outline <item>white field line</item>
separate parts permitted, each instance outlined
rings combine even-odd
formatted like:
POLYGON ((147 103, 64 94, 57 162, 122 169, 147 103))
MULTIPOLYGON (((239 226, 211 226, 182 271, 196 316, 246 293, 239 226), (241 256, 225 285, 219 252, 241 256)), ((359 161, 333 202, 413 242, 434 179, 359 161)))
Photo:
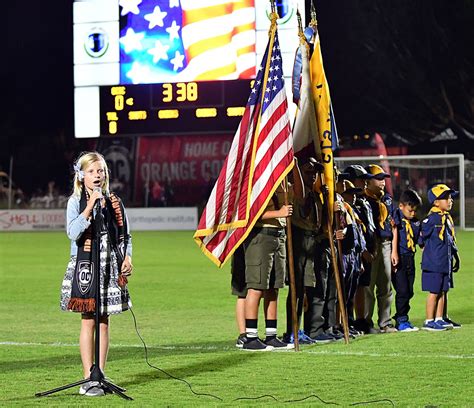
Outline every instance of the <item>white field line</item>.
MULTIPOLYGON (((351 356, 358 357, 372 357, 376 358, 389 357, 399 357, 417 359, 430 359, 434 358, 455 359, 474 359, 474 354, 410 354, 388 353, 375 353, 359 351, 350 351, 324 350, 314 346, 302 351, 306 353, 325 355, 351 356)), ((147 349, 166 350, 174 350, 178 351, 183 350, 209 351, 210 350, 221 351, 238 350, 234 347, 200 346, 151 346, 147 345, 147 349)), ((0 346, 34 347, 38 346, 47 347, 79 347, 79 343, 63 343, 59 342, 49 343, 21 342, 0 342, 0 346)), ((143 348, 143 344, 112 344, 110 348, 143 348)))

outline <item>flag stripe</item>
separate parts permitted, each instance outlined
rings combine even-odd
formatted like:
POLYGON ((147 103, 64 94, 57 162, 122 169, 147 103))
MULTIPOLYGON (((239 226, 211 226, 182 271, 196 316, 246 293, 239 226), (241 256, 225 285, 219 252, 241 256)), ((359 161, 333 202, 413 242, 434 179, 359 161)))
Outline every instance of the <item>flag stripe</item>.
POLYGON ((204 8, 211 7, 218 5, 230 3, 237 3, 241 0, 232 0, 228 1, 224 0, 198 0, 200 1, 194 0, 180 0, 181 6, 184 10, 192 10, 204 8))
POLYGON ((253 111, 253 106, 250 109, 246 110, 238 129, 236 135, 240 135, 239 138, 234 138, 232 145, 223 167, 225 173, 220 175, 212 192, 208 202, 208 208, 213 211, 210 212, 207 218, 206 225, 211 225, 215 223, 222 224, 224 221, 227 222, 226 207, 222 207, 222 217, 220 214, 216 214, 214 206, 220 209, 224 202, 224 190, 222 188, 226 186, 232 185, 233 174, 239 172, 239 166, 234 162, 243 160, 237 156, 241 151, 239 149, 240 145, 245 146, 244 153, 247 154, 250 144, 250 138, 246 139, 246 135, 245 131, 240 131, 246 129, 250 126, 254 126, 250 122, 253 111), (217 188, 219 187, 220 196, 217 193, 217 188))
MULTIPOLYGON (((232 13, 210 18, 204 14, 202 19, 187 24, 187 12, 184 12, 184 22, 182 30, 183 43, 186 48, 197 42, 207 40, 212 43, 212 38, 225 34, 232 33, 238 26, 237 32, 242 32, 246 28, 251 31, 255 30, 255 8, 248 8, 244 12, 232 13), (208 29, 212 26, 212 30, 208 29)), ((253 32, 254 42, 255 40, 255 35, 253 32)))
POLYGON ((236 67, 236 63, 232 63, 225 66, 207 71, 201 74, 196 76, 196 80, 200 80, 203 81, 207 80, 211 80, 214 78, 220 79, 225 76, 233 74, 236 74, 232 76, 235 80, 237 78, 236 67))
POLYGON ((197 9, 185 9, 185 17, 184 21, 185 25, 188 25, 208 19, 212 19, 217 18, 223 16, 227 16, 232 13, 233 8, 231 3, 224 3, 206 7, 201 7, 197 9))
POLYGON ((181 79, 185 80, 190 79, 204 80, 217 79, 236 79, 243 76, 252 76, 255 63, 255 9, 253 0, 244 0, 235 2, 215 1, 194 2, 186 1, 182 2, 183 18, 182 39, 187 61, 187 66, 181 79))
MULTIPOLYGON (((233 177, 228 186, 233 185, 241 185, 244 177, 243 177, 246 173, 250 164, 249 160, 245 160, 247 157, 248 152, 250 148, 250 138, 246 138, 244 133, 240 135, 239 149, 236 155, 237 155, 238 161, 236 167, 237 171, 234 171, 233 177)), ((238 206, 240 198, 239 190, 235 189, 231 189, 229 199, 230 205, 228 209, 228 214, 226 219, 226 223, 231 222, 231 217, 235 210, 238 206)), ((248 125, 248 120, 243 121, 245 129, 248 125)), ((239 217, 238 210, 237 213, 237 220, 239 217)), ((240 215, 244 215, 246 213, 240 214, 240 215)))
MULTIPOLYGON (((187 52, 187 56, 191 59, 200 55, 208 50, 209 50, 209 40, 205 39, 194 43, 188 47, 187 52)), ((219 36, 213 37, 212 42, 214 48, 222 47, 227 46, 231 46, 232 36, 231 32, 219 36)))

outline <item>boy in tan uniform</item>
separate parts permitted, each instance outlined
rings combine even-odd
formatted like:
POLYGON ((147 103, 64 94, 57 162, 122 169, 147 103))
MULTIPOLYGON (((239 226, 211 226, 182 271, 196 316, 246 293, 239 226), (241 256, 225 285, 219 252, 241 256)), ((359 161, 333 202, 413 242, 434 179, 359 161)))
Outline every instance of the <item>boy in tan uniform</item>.
POLYGON ((286 218, 292 215, 293 209, 292 205, 284 205, 284 188, 280 185, 275 192, 262 215, 255 225, 244 243, 245 263, 245 272, 247 291, 245 307, 246 335, 247 339, 242 348, 249 351, 269 351, 275 349, 285 349, 295 347, 291 344, 288 344, 277 338, 277 308, 278 290, 284 286, 286 267, 286 218), (262 297, 264 301, 264 308, 266 336, 263 342, 258 338, 258 312, 259 304, 262 297))
MULTIPOLYGON (((296 309, 298 321, 298 327, 300 327, 304 303, 305 287, 310 286, 314 278, 314 260, 316 248, 316 235, 321 225, 322 207, 317 205, 317 200, 313 191, 313 185, 316 179, 317 174, 323 170, 323 165, 310 156, 302 161, 300 166, 303 184, 302 198, 295 197, 294 202, 294 210, 292 218, 292 232, 294 257, 295 285, 297 302, 296 309)), ((286 306, 287 322, 287 329, 285 334, 283 340, 290 343, 294 341, 292 334, 293 330, 293 326, 291 302, 291 293, 289 292, 287 298, 286 306)), ((298 339, 300 344, 309 344, 314 343, 312 339, 304 333, 304 330, 298 330, 298 339)))

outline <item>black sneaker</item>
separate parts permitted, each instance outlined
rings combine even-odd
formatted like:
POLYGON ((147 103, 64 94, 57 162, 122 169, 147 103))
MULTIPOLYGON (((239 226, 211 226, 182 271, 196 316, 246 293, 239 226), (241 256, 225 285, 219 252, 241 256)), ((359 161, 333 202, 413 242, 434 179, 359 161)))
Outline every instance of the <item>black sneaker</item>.
POLYGON ((461 324, 453 321, 447 317, 443 317, 443 320, 448 323, 452 325, 453 327, 453 329, 459 329, 463 326, 461 324))
POLYGON ((349 333, 351 336, 358 337, 364 335, 364 332, 362 331, 357 330, 354 326, 350 326, 349 329, 349 333))
POLYGON ((362 319, 359 319, 355 320, 353 325, 355 329, 363 334, 369 334, 370 328, 370 326, 366 319, 360 318, 362 319))
POLYGON ((284 333, 282 339, 283 342, 288 343, 293 343, 293 334, 291 333, 284 333))
POLYGON ((264 344, 268 345, 266 346, 271 346, 275 351, 280 350, 285 350, 294 349, 294 344, 290 343, 287 343, 279 339, 275 336, 270 338, 265 339, 264 344))
POLYGON ((332 336, 336 341, 345 339, 344 338, 344 333, 341 331, 334 328, 327 332, 327 335, 332 336))
POLYGON ((274 347, 264 344, 259 338, 251 339, 247 338, 247 340, 243 345, 242 350, 249 351, 272 351, 274 347))
POLYGON ((240 334, 237 339, 236 342, 235 346, 238 348, 242 348, 243 346, 247 341, 248 340, 246 334, 240 334))
POLYGON ((335 340, 334 336, 327 334, 323 332, 323 333, 320 334, 314 337, 311 337, 315 344, 322 344, 329 343, 335 341, 335 340))

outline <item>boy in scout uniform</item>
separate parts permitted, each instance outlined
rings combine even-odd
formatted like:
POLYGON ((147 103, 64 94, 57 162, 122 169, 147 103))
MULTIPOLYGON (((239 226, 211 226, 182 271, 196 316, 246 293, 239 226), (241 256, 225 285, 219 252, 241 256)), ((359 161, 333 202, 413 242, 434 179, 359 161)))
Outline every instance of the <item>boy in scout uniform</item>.
POLYGON ((348 253, 343 253, 343 263, 344 289, 346 301, 346 307, 349 323, 349 331, 351 336, 357 336, 361 334, 354 326, 353 306, 353 302, 357 287, 362 266, 362 254, 366 249, 366 244, 363 231, 364 226, 357 213, 354 208, 358 194, 362 193, 363 189, 356 187, 350 180, 346 179, 338 182, 336 187, 337 192, 341 194, 344 201, 344 205, 352 228, 353 236, 353 246, 348 253))
MULTIPOLYGON (((300 327, 301 319, 304 305, 305 287, 310 285, 314 278, 314 260, 316 248, 316 235, 321 226, 322 208, 320 204, 318 207, 313 187, 317 174, 323 170, 323 165, 311 156, 301 161, 300 167, 303 184, 302 188, 303 190, 301 199, 295 196, 291 227, 292 228, 295 280, 296 298, 297 302, 296 309, 298 321, 298 327, 300 327)), ((293 327, 291 297, 291 292, 289 291, 286 303, 287 328, 283 340, 290 343, 294 341, 292 337, 293 327)), ((298 330, 298 339, 300 344, 309 344, 313 343, 312 339, 304 333, 304 330, 298 330)))
MULTIPOLYGON (((327 211, 323 201, 322 191, 326 187, 321 185, 320 179, 317 179, 316 186, 317 194, 314 194, 315 203, 318 208, 322 208, 320 227, 315 233, 314 272, 310 275, 305 275, 305 288, 307 299, 308 307, 304 314, 304 332, 316 343, 326 343, 343 338, 343 334, 338 330, 338 324, 336 316, 336 287, 331 252, 331 248, 329 239, 334 239, 334 237, 329 237, 327 225, 327 211)), ((334 228, 335 236, 336 240, 341 240, 343 248, 350 248, 353 237, 352 233, 346 236, 346 232, 342 229, 337 230, 334 228)), ((334 207, 335 215, 345 219, 345 210, 342 201, 339 195, 339 199, 335 200, 334 207)), ((335 171, 336 176, 339 174, 335 171)))
MULTIPOLYGON (((354 327, 357 331, 366 333, 375 332, 365 319, 365 287, 370 286, 371 268, 371 264, 375 256, 376 230, 371 206, 364 195, 357 195, 353 209, 361 221, 364 238, 366 245, 366 250, 362 252, 362 261, 360 265, 358 284, 354 298, 354 312, 355 316, 354 327)), ((368 173, 364 167, 358 164, 347 166, 344 170, 347 179, 353 183, 356 188, 361 188, 363 192, 367 187, 367 181, 374 177, 368 173)))
MULTIPOLYGON (((289 344, 277 338, 277 310, 278 290, 284 286, 286 271, 286 218, 293 214, 293 205, 285 204, 285 192, 281 184, 276 190, 263 213, 244 242, 245 264, 245 277, 247 289, 247 294, 245 302, 246 341, 241 349, 249 351, 268 351, 294 348, 294 344, 289 344), (263 342, 258 338, 258 313, 259 303, 262 298, 264 299, 265 331, 266 336, 263 342)), ((299 174, 296 163, 292 174, 299 174)))
POLYGON ((397 331, 406 332, 418 331, 419 329, 411 324, 409 319, 410 301, 414 294, 415 266, 415 259, 416 245, 419 238, 420 226, 420 222, 416 217, 417 208, 423 203, 420 197, 414 190, 409 189, 403 191, 399 199, 399 204, 398 208, 394 210, 393 217, 394 225, 392 247, 392 264, 395 268, 392 276, 392 280, 395 291, 395 300, 396 312, 394 318, 396 322, 397 331))
POLYGON ((365 318, 372 330, 374 325, 372 319, 375 303, 377 297, 378 318, 378 323, 381 333, 387 333, 396 332, 397 330, 391 322, 391 305, 393 298, 391 283, 391 243, 393 236, 391 223, 393 210, 392 197, 385 190, 385 179, 391 177, 380 166, 373 164, 366 167, 366 171, 373 176, 368 180, 367 187, 364 193, 365 196, 371 206, 376 229, 376 237, 375 256, 371 265, 370 284, 365 287, 365 318), (375 295, 375 287, 377 287, 377 291, 375 295))
POLYGON ((441 331, 454 328, 454 324, 447 316, 447 312, 445 306, 447 293, 452 286, 452 272, 456 272, 459 268, 459 259, 455 242, 454 223, 449 213, 453 204, 453 198, 458 195, 457 191, 450 189, 446 184, 437 184, 428 191, 428 200, 433 205, 428 215, 421 223, 420 244, 423 248, 422 261, 422 290, 428 292, 426 303, 426 319, 422 329, 430 331, 441 331))

